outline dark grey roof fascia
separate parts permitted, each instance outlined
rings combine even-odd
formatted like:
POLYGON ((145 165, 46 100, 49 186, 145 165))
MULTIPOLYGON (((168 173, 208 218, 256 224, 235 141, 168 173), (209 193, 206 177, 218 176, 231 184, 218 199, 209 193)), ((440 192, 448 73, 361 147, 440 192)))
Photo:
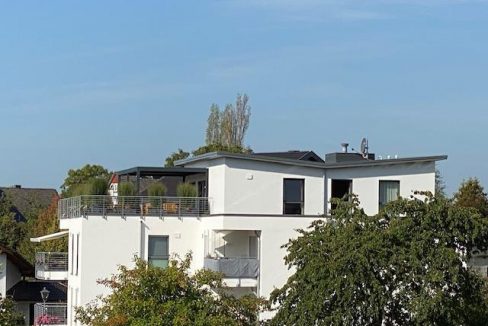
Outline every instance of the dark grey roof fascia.
POLYGON ((212 160, 222 158, 229 158, 240 159, 264 162, 283 164, 323 169, 332 168, 357 167, 364 166, 390 165, 410 163, 427 162, 446 160, 448 156, 446 155, 428 156, 404 158, 381 160, 369 160, 349 162, 331 163, 315 162, 280 158, 264 156, 256 156, 245 154, 241 154, 222 152, 213 152, 177 161, 174 163, 179 166, 195 162, 207 160, 212 160))
POLYGON ((158 175, 186 175, 204 173, 208 172, 206 168, 197 168, 175 167, 154 167, 138 166, 140 167, 135 167, 115 172, 115 174, 119 175, 137 175, 138 173, 141 175, 149 175, 153 174, 158 175))
POLYGON ((381 159, 383 160, 378 159, 372 160, 357 161, 334 163, 326 163, 325 167, 329 169, 338 168, 354 167, 365 166, 378 166, 383 165, 406 164, 411 163, 432 162, 445 160, 449 157, 446 155, 438 155, 434 156, 410 157, 394 159, 381 159))

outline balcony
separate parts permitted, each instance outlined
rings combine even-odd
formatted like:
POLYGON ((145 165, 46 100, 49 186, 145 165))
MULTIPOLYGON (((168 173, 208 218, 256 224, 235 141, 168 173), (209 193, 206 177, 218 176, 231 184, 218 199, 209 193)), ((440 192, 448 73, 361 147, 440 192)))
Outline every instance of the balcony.
POLYGON ((237 257, 224 257, 222 258, 205 258, 204 265, 205 268, 222 273, 225 278, 257 278, 259 275, 259 261, 257 258, 237 257))
POLYGON ((40 252, 36 253, 35 274, 37 279, 57 281, 68 280, 68 253, 62 252, 40 252))
POLYGON ((67 325, 67 304, 49 303, 36 303, 34 306, 34 325, 53 325, 62 326, 67 325))
POLYGON ((59 201, 58 210, 58 215, 60 219, 65 219, 92 216, 100 216, 104 217, 111 216, 135 216, 146 217, 150 216, 162 218, 167 216, 170 217, 197 217, 209 215, 209 199, 206 197, 167 197, 145 196, 100 196, 92 195, 90 196, 81 196, 63 199, 59 201))
POLYGON ((259 275, 259 261, 257 258, 237 257, 224 257, 222 258, 205 258, 204 263, 204 268, 214 271, 222 273, 224 277, 223 278, 225 284, 230 287, 257 287, 257 279, 259 275))

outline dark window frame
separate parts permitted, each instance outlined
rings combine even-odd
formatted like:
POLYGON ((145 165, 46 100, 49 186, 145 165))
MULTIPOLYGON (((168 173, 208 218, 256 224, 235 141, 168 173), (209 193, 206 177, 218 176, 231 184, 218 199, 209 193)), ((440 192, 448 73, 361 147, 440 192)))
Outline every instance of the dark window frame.
POLYGON ((167 235, 149 235, 148 238, 148 243, 147 260, 148 264, 151 264, 151 261, 156 260, 167 260, 169 263, 169 236, 167 235), (151 239, 159 239, 165 239, 166 241, 166 247, 167 253, 163 255, 153 255, 151 256, 149 251, 151 239))
POLYGON ((398 184, 398 190, 397 199, 400 198, 401 188, 401 184, 400 180, 394 180, 386 179, 384 180, 379 180, 378 185, 378 209, 380 210, 389 202, 382 203, 381 200, 381 188, 382 190, 381 184, 384 183, 391 182, 389 183, 394 183, 398 184))
POLYGON ((305 207, 305 179, 301 178, 284 178, 283 181, 283 215, 304 215, 305 207), (288 202, 286 199, 286 182, 288 181, 300 181, 301 183, 301 201, 299 202, 288 202), (291 213, 287 211, 287 204, 290 205, 295 205, 299 204, 300 206, 300 213, 291 213))

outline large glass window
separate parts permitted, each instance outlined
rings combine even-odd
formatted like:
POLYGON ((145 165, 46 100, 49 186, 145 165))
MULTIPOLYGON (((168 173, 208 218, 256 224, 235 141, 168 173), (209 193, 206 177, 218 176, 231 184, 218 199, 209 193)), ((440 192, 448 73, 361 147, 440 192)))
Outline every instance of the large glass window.
POLYGON ((283 214, 292 215, 303 215, 304 211, 304 179, 284 179, 283 188, 283 214))
POLYGON ((400 190, 400 182, 398 181, 386 181, 382 180, 380 181, 379 182, 379 207, 380 209, 389 202, 397 200, 399 198, 400 190))
POLYGON ((148 263, 153 266, 164 268, 168 267, 169 255, 169 251, 168 244, 169 236, 149 236, 148 241, 148 263))

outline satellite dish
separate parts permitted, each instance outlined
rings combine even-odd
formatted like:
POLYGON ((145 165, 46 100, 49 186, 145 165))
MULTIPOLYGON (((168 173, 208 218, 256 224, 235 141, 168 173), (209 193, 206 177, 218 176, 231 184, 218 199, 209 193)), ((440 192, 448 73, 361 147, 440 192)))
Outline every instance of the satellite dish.
POLYGON ((368 145, 368 140, 365 138, 364 137, 361 141, 360 150, 360 152, 364 159, 368 157, 369 146, 368 145))

